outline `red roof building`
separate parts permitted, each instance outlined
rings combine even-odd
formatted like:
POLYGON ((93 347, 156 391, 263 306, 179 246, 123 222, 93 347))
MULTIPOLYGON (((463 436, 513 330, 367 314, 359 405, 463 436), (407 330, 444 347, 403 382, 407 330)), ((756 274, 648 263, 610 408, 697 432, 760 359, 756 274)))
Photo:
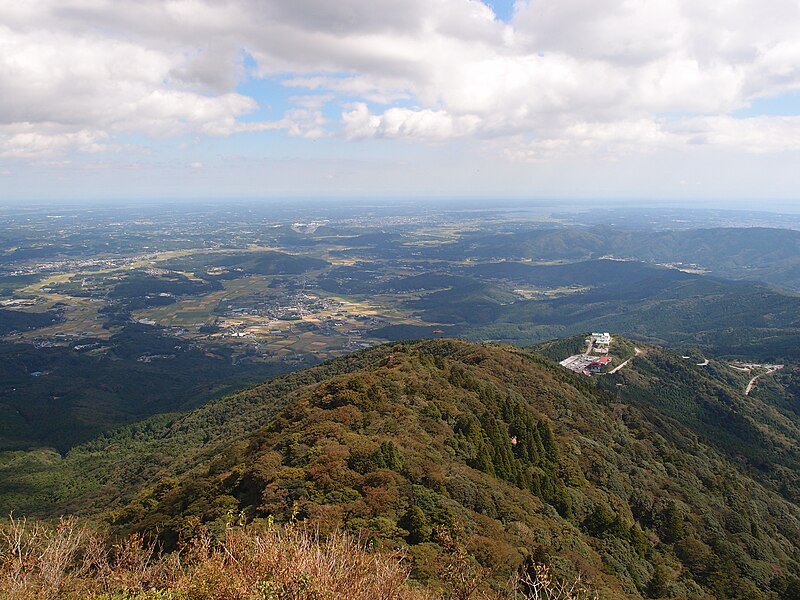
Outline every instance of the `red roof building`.
POLYGON ((603 356, 594 361, 589 364, 587 368, 589 372, 595 373, 599 373, 604 366, 609 364, 612 360, 612 357, 607 356, 603 356))

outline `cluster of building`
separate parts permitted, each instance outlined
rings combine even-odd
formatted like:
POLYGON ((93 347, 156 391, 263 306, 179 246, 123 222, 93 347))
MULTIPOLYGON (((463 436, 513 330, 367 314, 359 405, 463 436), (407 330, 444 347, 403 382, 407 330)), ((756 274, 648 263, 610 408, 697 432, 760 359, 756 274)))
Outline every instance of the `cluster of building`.
POLYGON ((597 374, 601 373, 603 368, 612 362, 612 357, 608 356, 597 358, 588 365, 587 369, 590 373, 597 374))
POLYGON ((575 372, 581 373, 586 375, 597 374, 601 373, 604 367, 609 364, 613 359, 609 356, 598 357, 586 354, 582 354, 572 356, 560 362, 559 364, 575 372))
POLYGON ((332 312, 338 309, 342 303, 332 299, 321 297, 301 291, 299 292, 290 292, 284 297, 269 295, 258 297, 249 296, 236 299, 237 304, 227 304, 222 315, 229 318, 252 317, 261 317, 284 321, 294 321, 323 312, 332 312))
POLYGON ((610 334, 607 332, 602 333, 592 333, 590 337, 587 341, 587 343, 591 343, 590 351, 596 354, 608 354, 612 339, 610 334))
POLYGON ((744 371, 748 371, 759 368, 768 370, 769 371, 774 371, 783 369, 785 365, 783 364, 759 363, 747 363, 739 361, 735 361, 729 364, 734 370, 744 371))
POLYGON ((4 275, 16 276, 39 275, 50 273, 56 273, 92 270, 90 271, 118 269, 131 266, 137 263, 158 258, 158 253, 147 253, 128 257, 110 257, 100 258, 55 260, 16 266, 18 267, 2 271, 4 275))
POLYGON ((559 363, 566 368, 575 372, 590 376, 593 374, 601 374, 604 368, 612 362, 612 358, 609 354, 612 338, 608 332, 601 333, 592 333, 586 341, 587 345, 587 349, 585 353, 571 356, 559 363))

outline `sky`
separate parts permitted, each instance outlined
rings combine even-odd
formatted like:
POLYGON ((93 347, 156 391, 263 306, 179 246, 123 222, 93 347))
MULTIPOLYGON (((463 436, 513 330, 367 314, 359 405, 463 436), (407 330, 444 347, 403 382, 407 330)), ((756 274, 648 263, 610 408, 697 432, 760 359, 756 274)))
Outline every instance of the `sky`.
POLYGON ((619 199, 729 200, 762 208, 772 202, 800 203, 800 0, 486 0, 138 0, 0 0, 0 203, 40 200, 199 198, 405 197, 573 199, 585 202, 619 199))

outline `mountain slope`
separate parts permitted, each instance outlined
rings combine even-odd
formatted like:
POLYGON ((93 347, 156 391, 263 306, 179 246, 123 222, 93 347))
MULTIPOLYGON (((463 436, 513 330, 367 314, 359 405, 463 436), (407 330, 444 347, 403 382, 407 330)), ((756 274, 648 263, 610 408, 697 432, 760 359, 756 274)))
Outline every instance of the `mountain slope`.
MULTIPOLYGON (((459 292, 457 288, 427 295, 410 305, 421 310, 420 317, 433 323, 453 323, 446 333, 476 340, 501 340, 522 346, 599 328, 612 329, 631 337, 674 347, 697 346, 714 355, 738 356, 749 359, 777 360, 795 359, 800 345, 800 296, 752 283, 729 281, 629 261, 592 260, 562 265, 537 265, 509 262, 491 263, 465 268, 464 273, 484 279, 484 289, 519 286, 545 290, 568 286, 582 286, 590 289, 561 295, 510 302, 506 299, 459 292)), ((419 330, 402 326, 388 326, 371 332, 387 339, 401 339, 420 334, 419 330)))
POLYGON ((497 257, 543 260, 584 260, 612 256, 651 263, 695 265, 719 277, 759 281, 794 290, 800 289, 800 232, 792 230, 760 227, 727 227, 681 230, 651 231, 632 231, 606 226, 586 228, 537 229, 503 234, 494 233, 465 235, 459 243, 442 249, 450 257, 474 257, 486 259, 497 257))
POLYGON ((0 309, 0 335, 4 336, 15 331, 21 331, 43 327, 51 324, 58 319, 58 315, 52 312, 36 313, 23 312, 16 310, 0 309))
MULTIPOLYGON (((681 427, 689 429, 704 443, 714 447, 764 485, 782 494, 796 505, 800 503, 800 417, 797 413, 797 396, 793 397, 796 406, 783 406, 764 389, 747 396, 743 394, 752 373, 737 372, 726 363, 712 360, 704 366, 697 366, 692 359, 687 360, 660 349, 652 348, 635 360, 631 368, 622 370, 614 378, 602 378, 598 385, 611 391, 617 385, 624 385, 624 397, 643 411, 654 423, 661 422, 663 434, 679 446, 683 443, 681 427)), ((774 382, 771 393, 776 391, 774 382)))
MULTIPOLYGON (((159 530, 166 544, 174 543, 202 522, 212 529, 223 529, 230 514, 242 511, 247 518, 299 519, 324 533, 341 526, 362 533, 379 544, 408 548, 414 562, 415 579, 438 582, 448 536, 454 536, 498 581, 523 560, 544 561, 565 577, 581 573, 606 597, 770 598, 799 572, 800 508, 777 492, 773 479, 753 477, 750 465, 738 465, 725 446, 714 445, 658 408, 658 372, 624 371, 623 401, 531 352, 446 340, 382 346, 291 375, 210 404, 181 417, 159 417, 72 451, 64 460, 39 456, 45 467, 33 468, 30 456, 17 455, 17 463, 0 465, 0 475, 18 487, 17 502, 33 477, 42 487, 38 502, 53 499, 49 512, 68 510, 108 517, 118 530, 159 530), (650 397, 634 384, 635 377, 649 378, 650 397)), ((681 387, 692 369, 675 361, 672 379, 681 387)), ((715 389, 728 389, 724 380, 714 380, 715 389)))

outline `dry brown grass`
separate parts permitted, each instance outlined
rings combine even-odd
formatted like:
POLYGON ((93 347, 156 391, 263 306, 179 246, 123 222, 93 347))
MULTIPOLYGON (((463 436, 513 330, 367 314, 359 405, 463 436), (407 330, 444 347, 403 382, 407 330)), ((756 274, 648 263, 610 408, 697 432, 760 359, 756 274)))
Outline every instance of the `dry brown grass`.
POLYGON ((300 528, 230 528, 219 543, 206 534, 199 534, 179 552, 161 554, 155 545, 136 535, 109 547, 104 537, 80 525, 73 519, 64 519, 55 528, 14 518, 0 527, 0 597, 18 600, 61 598, 155 599, 306 600, 348 599, 357 600, 423 600, 431 596, 408 585, 409 568, 398 553, 372 553, 344 534, 334 534, 321 542, 300 528))
POLYGON ((472 567, 460 569, 468 561, 456 554, 443 579, 450 580, 446 592, 439 593, 413 586, 408 580, 410 569, 404 555, 398 552, 372 552, 346 534, 337 533, 321 540, 299 527, 230 527, 221 541, 215 541, 206 533, 199 533, 178 552, 162 554, 154 544, 135 534, 112 546, 103 535, 80 525, 74 518, 63 519, 54 527, 12 518, 5 524, 0 524, 0 598, 12 600, 55 599, 153 600, 430 600, 437 598, 453 599, 586 600, 593 598, 582 586, 564 586, 553 582, 548 571, 537 568, 524 578, 511 583, 506 590, 496 593, 487 591, 479 585, 485 574, 472 567))
POLYGON ((515 586, 523 600, 599 600, 598 594, 586 586, 579 576, 576 580, 567 582, 554 579, 551 574, 550 570, 547 566, 534 564, 529 571, 520 577, 515 586))

